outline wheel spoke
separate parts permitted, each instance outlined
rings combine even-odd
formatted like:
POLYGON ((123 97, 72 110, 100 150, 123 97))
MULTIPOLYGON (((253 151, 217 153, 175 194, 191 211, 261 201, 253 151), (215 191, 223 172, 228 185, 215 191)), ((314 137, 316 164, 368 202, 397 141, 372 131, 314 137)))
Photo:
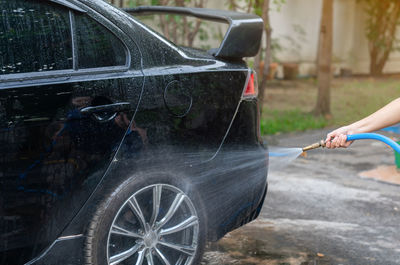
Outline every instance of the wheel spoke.
POLYGON ((179 232, 186 229, 190 227, 198 224, 198 218, 195 216, 191 216, 191 217, 180 223, 170 228, 164 229, 161 230, 160 233, 162 236, 174 233, 179 232))
POLYGON ((147 252, 146 256, 147 264, 150 265, 154 265, 153 253, 152 255, 150 248, 147 252))
POLYGON ((177 194, 168 211, 165 216, 161 219, 158 225, 158 229, 159 229, 165 225, 173 216, 179 208, 181 204, 184 200, 185 199, 185 195, 180 193, 178 194, 177 194))
POLYGON ((137 217, 138 217, 142 224, 143 228, 146 228, 146 224, 144 216, 138 203, 135 197, 134 197, 129 200, 128 199, 128 204, 131 209, 137 217))
POLYGON ((157 248, 155 248, 155 250, 157 254, 165 265, 171 265, 170 263, 160 250, 157 248))
POLYGON ((118 264, 123 261, 127 259, 136 253, 141 247, 141 245, 137 244, 135 246, 123 252, 118 254, 111 257, 109 263, 110 265, 114 265, 118 264))
POLYGON ((141 250, 138 254, 138 257, 136 263, 136 265, 142 265, 144 260, 145 252, 145 250, 142 251, 141 250))
POLYGON ((158 243, 160 244, 167 247, 174 249, 185 254, 189 256, 193 256, 195 252, 196 249, 194 247, 190 246, 181 245, 177 244, 169 243, 161 241, 158 243))
POLYGON ((184 260, 184 259, 181 255, 176 263, 176 265, 182 265, 184 260))
POLYGON ((160 185, 156 185, 153 189, 153 209, 152 216, 150 222, 150 226, 152 227, 155 223, 157 219, 159 213, 160 205, 162 190, 162 186, 160 185))
POLYGON ((137 238, 141 238, 142 240, 143 236, 142 235, 129 231, 116 225, 113 225, 111 231, 112 234, 115 234, 128 237, 137 238))

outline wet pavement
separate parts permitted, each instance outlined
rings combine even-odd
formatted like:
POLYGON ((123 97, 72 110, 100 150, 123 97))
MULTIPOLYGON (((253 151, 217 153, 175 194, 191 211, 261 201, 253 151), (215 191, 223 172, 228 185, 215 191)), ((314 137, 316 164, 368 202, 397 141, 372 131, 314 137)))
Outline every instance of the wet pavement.
MULTIPOLYGON (((394 156, 392 150, 379 142, 369 141, 357 141, 348 150, 318 150, 309 152, 307 158, 299 158, 287 168, 269 174, 269 191, 260 216, 257 220, 227 235, 217 243, 211 243, 207 248, 202 264, 207 265, 214 265, 236 264, 240 265, 299 264, 303 265, 314 264, 345 264, 358 265, 376 264, 383 265, 400 264, 400 186, 373 179, 360 176, 360 172, 372 170, 380 166, 394 166, 394 156)), ((327 131, 319 130, 306 133, 284 135, 268 138, 269 144, 274 146, 297 147, 315 142, 325 137, 327 131)))

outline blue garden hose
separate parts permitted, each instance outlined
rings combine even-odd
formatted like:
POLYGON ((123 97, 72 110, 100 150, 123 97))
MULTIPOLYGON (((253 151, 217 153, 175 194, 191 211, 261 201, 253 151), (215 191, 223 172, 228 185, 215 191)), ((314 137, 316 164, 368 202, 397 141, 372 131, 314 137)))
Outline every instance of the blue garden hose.
POLYGON ((382 142, 388 145, 395 151, 400 154, 400 145, 391 139, 385 136, 379 134, 373 133, 361 133, 359 134, 347 135, 347 141, 362 140, 368 139, 377 140, 382 142))
MULTIPOLYGON (((400 154, 400 145, 391 139, 387 137, 380 134, 372 133, 361 133, 359 134, 347 135, 347 141, 361 140, 365 140, 368 139, 381 141, 389 146, 395 151, 399 154, 400 154)), ((304 152, 322 147, 325 147, 326 144, 324 140, 322 140, 318 142, 300 149, 304 152)), ((289 153, 285 152, 270 152, 269 155, 271 157, 284 157, 290 155, 289 153)))
MULTIPOLYGON (((396 143, 396 142, 385 136, 379 134, 373 133, 361 133, 359 134, 347 135, 347 141, 362 140, 368 139, 377 140, 382 142, 388 145, 395 151, 400 154, 400 145, 396 143)), ((322 147, 325 147, 326 144, 324 140, 321 140, 321 141, 305 147, 302 149, 304 152, 322 147)))

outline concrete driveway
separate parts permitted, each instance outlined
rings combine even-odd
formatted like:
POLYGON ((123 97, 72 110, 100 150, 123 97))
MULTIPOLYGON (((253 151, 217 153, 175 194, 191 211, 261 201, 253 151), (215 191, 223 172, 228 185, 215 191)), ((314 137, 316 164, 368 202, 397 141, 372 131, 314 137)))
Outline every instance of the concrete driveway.
MULTIPOLYGON (((299 158, 288 167, 269 174, 269 191, 260 217, 255 221, 229 234, 217 243, 210 244, 207 249, 202 264, 266 264, 346 264, 359 265, 376 264, 383 265, 400 264, 400 186, 360 177, 358 173, 383 165, 394 165, 393 152, 383 144, 371 141, 358 141, 347 150, 318 150, 309 152, 307 158, 299 158)), ((300 147, 317 141, 325 137, 327 131, 318 130, 305 133, 284 135, 268 138, 269 144, 275 146, 300 147)))

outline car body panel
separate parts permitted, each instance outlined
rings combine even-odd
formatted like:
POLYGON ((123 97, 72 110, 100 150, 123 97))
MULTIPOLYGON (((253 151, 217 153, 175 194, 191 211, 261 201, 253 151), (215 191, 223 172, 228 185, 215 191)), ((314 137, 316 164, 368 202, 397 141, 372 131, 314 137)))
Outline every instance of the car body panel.
POLYGON ((256 99, 244 100, 242 96, 247 83, 250 71, 243 61, 217 59, 203 51, 177 47, 127 14, 103 1, 89 0, 57 1, 74 4, 73 15, 88 15, 113 32, 129 50, 126 66, 46 72, 0 76, 0 106, 2 113, 0 137, 2 142, 1 209, 1 225, 2 239, 0 264, 52 264, 61 259, 68 264, 80 264, 83 258, 78 254, 63 259, 65 249, 70 249, 71 253, 82 253, 77 242, 81 242, 87 224, 100 201, 119 183, 139 175, 159 173, 181 176, 183 182, 199 192, 204 199, 210 240, 216 240, 233 229, 254 219, 259 212, 266 190, 267 156, 259 133, 258 108, 256 99), (98 101, 94 106, 130 102, 130 109, 119 113, 107 122, 101 122, 81 113, 82 108, 92 107, 84 102, 98 101), (254 160, 248 168, 238 167, 241 162, 249 164, 249 160, 254 160), (236 157, 239 153, 249 155, 236 157))

